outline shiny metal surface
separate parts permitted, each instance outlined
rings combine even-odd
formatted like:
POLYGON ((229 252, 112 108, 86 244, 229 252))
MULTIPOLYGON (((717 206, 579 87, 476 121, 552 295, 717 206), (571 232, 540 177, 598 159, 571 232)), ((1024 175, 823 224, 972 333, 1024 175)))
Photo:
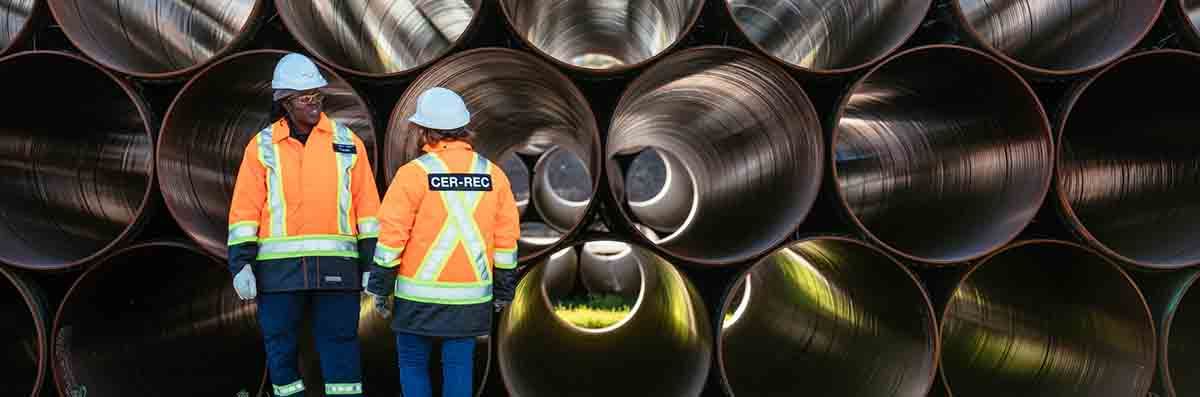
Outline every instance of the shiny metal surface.
POLYGON ((1171 299, 1166 306, 1166 313, 1160 334, 1159 364, 1161 373, 1166 374, 1164 381, 1168 388, 1167 392, 1170 397, 1197 395, 1200 391, 1200 358, 1194 353, 1200 344, 1195 335, 1200 334, 1200 292, 1192 291, 1198 278, 1193 271, 1189 276, 1182 278, 1180 283, 1171 291, 1171 299))
MULTIPOLYGON (((261 129, 267 126, 271 102, 270 80, 276 63, 286 53, 273 50, 261 50, 241 53, 225 58, 193 77, 177 96, 165 116, 158 143, 158 181, 171 214, 187 234, 209 253, 222 258, 227 254, 228 211, 237 172, 246 146, 261 129)), ((371 164, 375 164, 375 130, 366 104, 348 83, 323 66, 322 72, 330 83, 326 90, 325 111, 334 119, 350 127, 365 144, 371 164)))
POLYGON ((531 170, 521 160, 515 153, 510 153, 501 157, 497 163, 509 179, 516 203, 518 207, 519 213, 523 214, 528 207, 530 202, 531 188, 531 170))
POLYGON ((654 230, 669 234, 679 229, 688 219, 695 197, 694 185, 690 175, 681 161, 674 156, 651 149, 642 151, 630 164, 626 176, 625 186, 628 196, 627 202, 632 216, 654 230))
POLYGON ((1093 251, 1071 243, 1055 241, 1027 241, 1012 245, 980 262, 960 282, 952 294, 942 318, 942 374, 954 395, 986 397, 997 396, 1062 396, 1125 397, 1146 395, 1154 375, 1155 343, 1153 321, 1141 293, 1121 268, 1093 251))
POLYGON ((586 163, 573 151, 554 147, 541 154, 533 169, 534 178, 531 188, 531 200, 538 213, 547 225, 563 233, 569 232, 585 215, 591 201, 592 189, 592 181, 586 163))
MULTIPOLYGON (((688 216, 673 233, 666 234, 656 243, 671 254, 699 263, 726 264, 744 260, 772 248, 790 234, 806 215, 818 192, 823 172, 823 139, 818 117, 802 88, 781 67, 748 52, 726 47, 697 47, 681 51, 655 64, 630 84, 615 110, 606 148, 608 178, 615 202, 625 204, 629 199, 622 170, 617 159, 636 155, 649 148, 678 159, 692 186, 672 194, 693 193, 693 200, 679 200, 675 196, 663 198, 687 210, 688 216)), ((629 223, 642 223, 622 204, 618 207, 629 223)))
POLYGON ((884 57, 902 45, 920 25, 930 7, 932 0, 724 0, 739 29, 751 42, 770 55, 800 69, 820 73, 846 72, 866 66, 884 57))
POLYGON ((567 390, 573 396, 625 396, 650 394, 665 396, 699 396, 709 373, 712 339, 708 314, 695 287, 672 265, 643 248, 634 246, 633 251, 645 274, 642 292, 629 317, 607 329, 584 329, 568 324, 555 314, 541 287, 546 266, 535 266, 521 281, 517 288, 514 301, 498 322, 498 364, 509 394, 522 397, 561 396, 567 390))
POLYGON ((1182 51, 1167 50, 1147 53, 1123 59, 1090 80, 1068 98, 1066 114, 1060 126, 1060 145, 1057 182, 1059 203, 1068 221, 1082 237, 1099 249, 1137 265, 1159 268, 1178 268, 1200 263, 1200 209, 1196 204, 1200 188, 1200 158, 1196 154, 1200 139, 1194 132, 1200 117, 1187 101, 1160 100, 1165 88, 1171 92, 1195 92, 1200 86, 1200 56, 1182 51))
POLYGON ((617 295, 629 302, 635 301, 639 295, 643 281, 642 266, 639 261, 639 257, 634 253, 634 247, 626 243, 615 241, 591 241, 584 244, 579 251, 579 276, 588 293, 595 295, 617 295))
POLYGON ((555 302, 567 297, 573 290, 579 275, 579 255, 575 248, 567 247, 551 255, 544 263, 545 270, 542 281, 548 301, 555 302))
POLYGON ((153 191, 153 146, 149 111, 140 98, 127 83, 81 57, 56 52, 24 52, 0 60, 0 83, 11 93, 3 103, 8 118, 0 127, 0 189, 6 192, 0 208, 0 261, 20 267, 40 270, 61 269, 81 265, 132 238, 145 220, 144 211, 153 191))
POLYGON ((77 280, 65 297, 54 322, 54 374, 59 393, 64 396, 85 395, 89 397, 174 395, 185 396, 235 396, 244 391, 254 396, 264 380, 266 358, 254 303, 240 300, 232 288, 232 277, 223 263, 190 245, 167 242, 151 242, 124 249, 96 264, 77 280))
POLYGON ((691 28, 702 9, 703 0, 574 0, 554 1, 498 0, 509 24, 518 35, 533 48, 559 63, 577 70, 595 72, 611 72, 630 69, 642 65, 676 45, 691 28))
POLYGON ((969 38, 1028 72, 1061 75, 1078 73, 1099 67, 1122 56, 1136 45, 1148 32, 1162 9, 1164 0, 1111 1, 1107 0, 954 0, 952 4, 960 24, 967 30, 969 38))
MULTIPOLYGON (((600 162, 599 131, 589 104, 572 82, 552 66, 532 55, 514 50, 498 48, 484 48, 457 53, 431 66, 410 85, 393 110, 385 140, 384 165, 385 180, 390 181, 398 168, 421 155, 421 140, 413 124, 406 120, 414 113, 417 97, 428 88, 439 86, 453 90, 462 96, 473 116, 469 128, 474 132, 473 145, 476 151, 495 162, 512 153, 538 160, 557 151, 568 151, 584 164, 586 173, 570 169, 554 178, 564 178, 554 186, 571 188, 554 192, 573 201, 582 201, 585 197, 590 207, 598 183, 600 162)), ((558 242, 565 233, 554 229, 578 230, 584 221, 579 212, 557 211, 552 208, 536 208, 537 215, 548 209, 563 216, 527 217, 522 223, 522 237, 518 251, 521 260, 541 254, 558 242), (533 235, 540 236, 536 242, 526 237, 526 229, 538 229, 533 235)), ((538 173, 533 174, 531 205, 538 206, 538 173)))
POLYGON ((36 0, 0 0, 0 55, 4 55, 12 51, 12 47, 17 43, 23 40, 31 33, 30 26, 35 8, 36 0))
POLYGON ((1010 69, 980 52, 952 46, 929 46, 906 51, 884 62, 857 82, 844 98, 837 115, 831 155, 838 197, 861 232, 901 256, 933 263, 952 263, 976 258, 996 249, 1014 238, 1033 218, 1048 191, 1053 164, 1053 146, 1048 122, 1033 91, 1010 69))
POLYGON ((4 381, 0 383, 0 395, 38 397, 42 389, 50 359, 49 355, 48 316, 51 307, 44 293, 33 279, 15 271, 0 266, 0 323, 5 324, 0 329, 0 355, 4 362, 4 381))
POLYGON ((435 60, 449 52, 462 38, 475 19, 481 0, 274 0, 280 16, 294 37, 312 54, 343 72, 372 77, 386 77, 400 75, 435 60))
POLYGON ((68 39, 92 59, 122 73, 144 78, 169 78, 186 74, 222 56, 248 39, 265 0, 192 0, 188 1, 168 0, 48 0, 49 7, 68 39))
POLYGON ((838 238, 813 238, 781 248, 757 263, 738 281, 739 285, 724 303, 722 312, 734 315, 726 320, 718 337, 719 361, 724 388, 731 396, 794 396, 799 389, 813 396, 853 396, 924 397, 929 391, 936 373, 938 342, 936 318, 929 298, 915 276, 881 251, 854 240, 838 238))

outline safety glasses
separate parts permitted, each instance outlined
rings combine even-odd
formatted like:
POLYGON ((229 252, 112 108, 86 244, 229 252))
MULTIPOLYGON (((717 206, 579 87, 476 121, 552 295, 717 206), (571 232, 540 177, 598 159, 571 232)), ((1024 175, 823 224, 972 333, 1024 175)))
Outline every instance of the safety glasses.
POLYGON ((313 93, 304 95, 297 95, 292 97, 291 100, 298 104, 305 105, 318 105, 324 102, 325 97, 322 93, 318 92, 313 93))

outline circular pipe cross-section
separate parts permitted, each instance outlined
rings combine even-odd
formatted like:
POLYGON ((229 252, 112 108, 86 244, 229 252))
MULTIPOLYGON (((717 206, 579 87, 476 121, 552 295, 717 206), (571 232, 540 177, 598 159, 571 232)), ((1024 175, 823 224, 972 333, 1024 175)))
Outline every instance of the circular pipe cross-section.
POLYGON ((119 1, 115 0, 48 0, 50 9, 68 39, 83 52, 100 63, 121 73, 148 79, 167 79, 187 74, 233 50, 249 39, 266 0, 194 0, 188 1, 166 0, 119 1))
POLYGON ((932 386, 937 366, 938 341, 936 319, 930 300, 915 276, 881 251, 858 241, 837 238, 814 238, 781 248, 757 263, 740 279, 724 304, 724 313, 735 312, 723 325, 718 336, 718 358, 725 389, 732 396, 792 396, 800 389, 812 395, 837 396, 925 397, 932 386))
POLYGON ((1145 300, 1136 285, 1120 267, 1091 250, 1071 243, 1052 241, 1028 241, 1011 245, 976 264, 957 285, 942 315, 942 374, 947 386, 955 395, 984 397, 999 396, 1062 395, 1104 397, 1145 396, 1155 374, 1155 338, 1153 321, 1145 300))
POLYGON ((952 0, 952 8, 960 26, 965 30, 967 37, 985 49, 1027 72, 1044 76, 1060 76, 1081 73, 1100 67, 1126 54, 1148 33, 1162 11, 1164 0, 1143 0, 1121 1, 1099 0, 1017 0, 1002 2, 987 0, 952 0))
POLYGON ((25 41, 29 36, 33 34, 36 22, 35 13, 39 6, 39 0, 0 0, 0 57, 13 51, 25 41))
POLYGON ((1200 293, 1192 291, 1200 275, 1194 272, 1189 275, 1173 290, 1169 292, 1170 302, 1165 302, 1166 309, 1159 340, 1159 370, 1162 375, 1162 382, 1165 386, 1167 395, 1171 397, 1197 395, 1200 391, 1200 358, 1193 353, 1200 347, 1195 335, 1200 334, 1200 293))
POLYGON ((1060 208, 1074 230, 1097 249, 1136 265, 1159 268, 1178 268, 1200 263, 1200 208, 1196 204, 1200 189, 1200 136, 1194 131, 1200 116, 1188 101, 1158 100, 1164 87, 1180 93, 1200 91, 1200 55, 1176 50, 1164 50, 1140 54, 1122 59, 1086 82, 1070 98, 1060 125, 1057 189, 1060 208))
POLYGON ((592 187, 587 164, 572 151, 554 147, 541 154, 533 169, 533 174, 538 176, 533 181, 530 194, 534 207, 547 225, 560 232, 569 232, 585 215, 591 201, 592 187))
POLYGON ((457 45, 474 23, 481 0, 408 0, 390 1, 352 0, 274 0, 280 16, 294 37, 313 55, 342 72, 362 76, 379 78, 403 75, 434 61, 447 53, 457 45))
MULTIPOLYGON (((228 215, 236 176, 247 145, 259 131, 268 125, 272 94, 270 83, 275 64, 287 53, 273 50, 260 50, 240 53, 222 60, 196 75, 179 93, 166 114, 158 145, 159 183, 168 208, 182 229, 206 251, 221 258, 227 254, 228 215)), ((333 120, 347 126, 364 142, 371 164, 375 164, 375 132, 367 105, 346 81, 337 76, 332 70, 322 67, 322 71, 330 85, 325 88, 324 112, 333 120)))
POLYGON ((599 295, 616 295, 628 302, 635 302, 640 291, 642 279, 642 266, 639 262, 639 258, 634 252, 634 247, 626 243, 615 241, 591 241, 584 244, 581 249, 579 259, 579 276, 583 285, 590 294, 599 295))
POLYGON ((546 261, 543 277, 543 285, 547 298, 552 302, 556 302, 568 297, 576 285, 576 281, 579 276, 579 257, 574 247, 566 247, 551 255, 546 261))
POLYGON ((911 259, 935 263, 953 263, 981 257, 1010 241, 1033 219, 1049 189, 1053 163, 1052 138, 1047 118, 1031 88, 1011 69, 979 51, 954 46, 928 46, 902 52, 874 68, 846 93, 835 118, 831 159, 837 193, 852 222, 863 234, 894 252, 911 259))
POLYGON ((500 0, 500 4, 510 26, 531 48, 557 63, 579 71, 598 73, 614 73, 635 68, 645 64, 676 46, 691 29, 701 12, 703 0, 616 0, 608 1, 576 0, 554 1, 500 0))
POLYGON ((93 266, 76 281, 67 294, 57 313, 54 328, 54 374, 59 393, 64 396, 86 396, 90 397, 171 395, 216 396, 257 395, 264 381, 266 357, 257 318, 256 305, 239 299, 232 287, 232 276, 221 262, 191 245, 166 242, 153 242, 122 249, 93 266))
POLYGON ((654 216, 644 222, 635 215, 646 208, 626 208, 645 203, 625 186, 621 161, 651 150, 665 158, 671 166, 670 177, 686 180, 690 186, 683 188, 664 187, 670 194, 660 199, 674 208, 659 206, 653 210, 676 224, 680 212, 687 214, 677 228, 654 242, 671 254, 697 263, 724 264, 745 260, 770 249, 787 237, 807 214, 818 193, 823 171, 823 139, 818 117, 801 86, 780 67, 746 51, 725 47, 695 47, 667 57, 640 75, 627 89, 615 110, 606 151, 608 178, 616 205, 629 223, 654 224, 654 216))
POLYGON ((0 59, 0 84, 10 90, 14 99, 5 102, 5 110, 10 116, 0 128, 0 188, 7 192, 0 205, 0 261, 24 268, 43 270, 67 268, 83 264, 132 238, 145 221, 144 213, 154 191, 153 137, 149 112, 142 100, 127 83, 81 57, 58 52, 24 52, 0 59))
POLYGON ((643 273, 641 291, 631 313, 622 321, 603 329, 584 329, 566 322, 555 313, 542 285, 546 266, 536 266, 519 282, 512 305, 504 312, 498 325, 498 363, 509 394, 524 396, 559 396, 569 390, 573 396, 660 395, 665 396, 699 396, 709 374, 712 337, 706 309, 695 287, 671 264, 644 248, 635 246, 631 248, 643 273))
POLYGON ((829 1, 794 0, 724 0, 728 10, 742 33, 763 52, 796 68, 813 73, 845 73, 867 66, 883 58, 902 45, 919 27, 931 4, 932 0, 851 0, 829 1))
POLYGON ((0 322, 4 324, 0 329, 0 337, 3 342, 0 346, 0 354, 5 364, 4 381, 0 382, 0 395, 11 396, 38 396, 42 390, 49 361, 48 328, 49 304, 43 292, 32 279, 15 271, 0 267, 0 322))

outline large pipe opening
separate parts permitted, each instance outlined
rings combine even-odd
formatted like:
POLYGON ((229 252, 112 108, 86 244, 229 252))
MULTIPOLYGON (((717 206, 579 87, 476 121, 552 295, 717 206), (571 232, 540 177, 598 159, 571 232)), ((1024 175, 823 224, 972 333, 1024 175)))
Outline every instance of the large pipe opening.
POLYGON ((1200 335, 1200 293, 1192 293, 1198 277, 1192 274, 1187 282, 1181 285, 1172 295, 1170 306, 1173 310, 1167 311, 1160 338, 1161 366, 1160 371, 1165 375, 1164 382, 1171 397, 1197 395, 1200 391, 1200 358, 1194 353, 1200 344, 1195 335, 1200 335))
POLYGON ((1200 158, 1195 154, 1200 138, 1194 131, 1200 118, 1188 101, 1160 100, 1163 87, 1170 87, 1172 92, 1195 92, 1200 86, 1200 56, 1181 51, 1167 50, 1133 56, 1119 61, 1090 80, 1070 100, 1061 125, 1057 183, 1059 202, 1068 221, 1082 237, 1099 249, 1138 265, 1162 268, 1177 268, 1200 263, 1200 245, 1196 237, 1200 232, 1200 210, 1196 198, 1200 190, 1200 158))
POLYGON ((606 150, 608 178, 615 202, 627 221, 660 229, 655 243, 675 256, 701 263, 726 264, 746 259, 769 250, 789 235, 807 214, 818 193, 823 170, 823 137, 817 114, 801 86, 776 64, 744 51, 725 47, 703 47, 681 51, 652 66, 630 85, 615 110, 606 150), (634 164, 643 153, 651 153, 666 161, 661 184, 632 183, 626 187, 626 174, 638 175, 637 167, 622 167, 623 160, 632 159, 634 164), (649 191, 664 195, 657 198, 644 193, 649 191), (643 189, 657 184, 658 189, 643 189))
MULTIPOLYGON (((270 123, 271 95, 270 83, 275 65, 286 54, 282 51, 264 50, 241 53, 224 59, 195 76, 179 93, 166 114, 158 145, 159 182, 165 201, 172 215, 187 234, 209 253, 221 257, 227 256, 228 214, 237 172, 246 146, 258 132, 270 123)), ((371 164, 375 164, 375 131, 367 105, 348 83, 323 66, 322 71, 330 85, 323 90, 327 95, 323 105, 326 113, 337 122, 348 126, 365 144, 371 164)))
POLYGON ((41 391, 49 361, 48 326, 48 315, 49 305, 41 289, 28 277, 11 270, 0 268, 0 307, 0 320, 4 325, 0 330, 0 337, 4 342, 0 344, 0 357, 3 357, 5 370, 4 381, 0 383, 0 394, 8 396, 38 396, 41 391))
POLYGON ((48 0, 49 7, 68 39, 92 59, 122 73, 144 78, 170 78, 189 73, 222 56, 248 39, 265 0, 195 0, 189 1, 167 0, 125 1, 103 0, 48 0))
POLYGON ((37 4, 37 0, 2 0, 0 4, 0 56, 12 52, 14 48, 32 33, 33 17, 37 4))
POLYGON ((671 264, 642 247, 628 246, 642 271, 642 281, 638 299, 626 318, 604 329, 590 329, 571 324, 557 315, 543 285, 547 267, 542 264, 535 266, 518 285, 514 301, 498 323, 498 363, 509 394, 524 396, 561 396, 566 389, 579 396, 657 395, 668 396, 698 396, 703 389, 709 372, 712 340, 708 314, 694 286, 671 264))
POLYGON ((829 2, 805 0, 724 0, 727 8, 742 33, 756 46, 773 57, 801 69, 818 73, 848 72, 866 66, 884 57, 902 45, 919 27, 931 4, 932 0, 844 0, 829 2))
POLYGON ((1102 0, 1017 0, 998 3, 990 0, 956 0, 951 2, 959 22, 970 38, 992 52, 1025 70, 1040 74, 1061 75, 1079 73, 1107 64, 1128 52, 1149 32, 1162 9, 1164 0, 1114 1, 1102 0))
POLYGON ((1154 325, 1145 300, 1133 282, 1119 266, 1090 250, 1071 243, 1052 241, 1029 241, 1012 245, 980 262, 957 285, 942 316, 942 373, 947 385, 955 395, 969 396, 1082 395, 1097 397, 1145 396, 1154 376, 1155 344, 1154 325))
POLYGON ((981 52, 953 46, 931 46, 905 51, 873 69, 845 94, 835 119, 832 155, 837 192, 853 223, 870 238, 907 258, 936 263, 952 263, 978 258, 1012 240, 1034 218, 1048 190, 1053 166, 1053 143, 1047 119, 1033 91, 1015 72, 981 52))
POLYGON ((12 115, 0 127, 0 186, 6 194, 0 205, 0 261, 20 267, 40 270, 65 268, 83 264, 129 239, 140 229, 145 209, 153 191, 153 141, 148 110, 140 98, 127 83, 81 57, 57 52, 26 52, 0 59, 0 81, 15 98, 6 102, 6 113, 12 115))
POLYGON ((77 280, 65 297, 55 320, 54 337, 55 354, 54 373, 59 393, 64 396, 146 396, 170 394, 213 396, 257 395, 264 381, 266 358, 254 303, 239 300, 232 287, 232 276, 221 262, 190 245, 163 242, 142 244, 122 250, 96 264, 77 280))
MULTIPOLYGON (((415 125, 408 121, 415 110, 416 100, 421 93, 432 87, 446 87, 462 96, 472 114, 469 129, 474 132, 473 149, 495 163, 504 164, 507 157, 515 156, 531 175, 523 190, 519 181, 512 182, 517 199, 530 197, 522 216, 522 238, 518 249, 521 260, 542 254, 560 241, 562 237, 581 228, 598 186, 600 159, 599 131, 588 102, 569 79, 550 65, 531 55, 511 49, 485 48, 455 54, 432 66, 411 84, 393 110, 386 139, 387 149, 384 154, 385 174, 389 182, 399 168, 422 154, 421 138, 415 125)), ((523 178, 522 173, 507 173, 508 168, 504 168, 510 180, 523 178)))
POLYGON ((474 22, 480 6, 480 0, 402 0, 385 2, 366 0, 274 0, 281 18, 295 38, 316 57, 343 72, 370 77, 387 77, 400 75, 429 63, 444 55, 457 45, 474 22))
POLYGON ((863 243, 842 238, 816 238, 792 244, 776 251, 750 268, 731 291, 723 305, 727 318, 718 337, 718 357, 725 390, 732 396, 792 396, 800 389, 812 395, 831 396, 892 397, 925 397, 932 385, 937 366, 938 335, 935 315, 929 298, 914 275, 884 253, 863 243))
POLYGON ((607 1, 573 0, 550 2, 519 0, 501 0, 500 4, 511 27, 526 43, 555 61, 579 70, 592 71, 612 71, 628 69, 642 65, 676 45, 688 32, 702 10, 703 0, 621 0, 607 1))

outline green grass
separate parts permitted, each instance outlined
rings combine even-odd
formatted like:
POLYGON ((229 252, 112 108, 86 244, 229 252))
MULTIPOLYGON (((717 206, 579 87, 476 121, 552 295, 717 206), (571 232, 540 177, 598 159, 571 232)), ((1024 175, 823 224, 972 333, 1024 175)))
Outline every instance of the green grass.
POLYGON ((559 317, 575 326, 587 329, 598 329, 608 327, 619 322, 628 316, 633 306, 619 296, 611 295, 596 296, 570 297, 556 302, 554 310, 559 317))

